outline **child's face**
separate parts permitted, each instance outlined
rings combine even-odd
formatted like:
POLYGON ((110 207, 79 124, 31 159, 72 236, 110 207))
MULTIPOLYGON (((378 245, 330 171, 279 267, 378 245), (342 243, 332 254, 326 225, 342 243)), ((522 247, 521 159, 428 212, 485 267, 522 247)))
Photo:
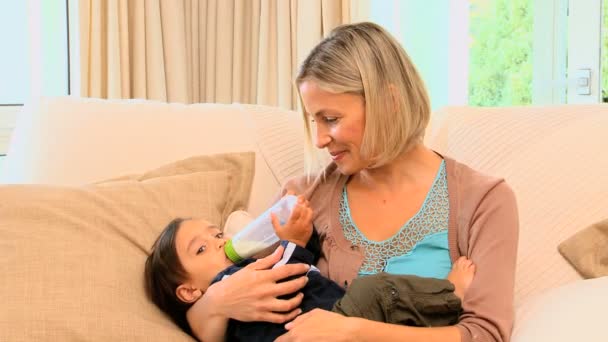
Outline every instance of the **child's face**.
POLYGON ((188 280, 177 288, 178 296, 187 302, 197 299, 206 291, 214 277, 223 270, 233 264, 226 256, 223 248, 225 244, 226 240, 219 228, 201 219, 194 219, 183 221, 176 235, 175 245, 178 257, 181 263, 188 275, 188 280), (188 294, 182 291, 191 291, 192 298, 188 298, 188 294))

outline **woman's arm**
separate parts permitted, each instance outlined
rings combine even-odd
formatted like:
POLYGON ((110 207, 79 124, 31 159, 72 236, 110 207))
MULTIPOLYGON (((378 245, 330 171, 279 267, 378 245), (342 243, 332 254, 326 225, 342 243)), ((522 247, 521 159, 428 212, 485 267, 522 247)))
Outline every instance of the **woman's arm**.
POLYGON ((337 341, 403 341, 414 342, 418 341, 431 342, 461 342, 461 336, 458 328, 454 326, 431 328, 424 328, 404 326, 372 321, 360 318, 343 316, 332 312, 317 309, 299 316, 293 321, 287 324, 288 333, 279 337, 276 342, 337 341))
POLYGON ((284 323, 296 317, 300 312, 299 306, 303 297, 301 293, 288 300, 277 299, 277 297, 297 292, 306 284, 308 278, 304 275, 289 281, 278 283, 277 282, 288 277, 304 274, 308 271, 309 266, 304 264, 290 264, 272 269, 268 269, 281 259, 284 248, 279 246, 276 252, 267 257, 250 264, 227 278, 210 286, 204 296, 193 305, 187 313, 187 318, 194 335, 203 342, 223 341, 229 319, 234 319, 242 321, 264 321, 278 323, 284 323))
POLYGON ((219 307, 217 304, 213 303, 213 299, 218 297, 210 294, 210 291, 213 291, 211 286, 203 297, 197 301, 187 313, 187 319, 194 334, 200 341, 209 342, 217 342, 224 341, 228 322, 228 318, 221 314, 218 309, 219 307))
POLYGON ((403 326, 353 318, 359 322, 354 322, 358 328, 356 331, 362 337, 361 341, 408 341, 443 342, 461 342, 460 330, 454 326, 426 328, 403 326))
POLYGON ((474 211, 469 224, 469 230, 466 255, 476 266, 476 270, 474 278, 464 297, 463 304, 463 312, 457 325, 461 333, 463 342, 476 341, 509 342, 514 320, 514 294, 519 225, 518 214, 515 196, 508 184, 503 181, 497 184, 487 192, 474 211))

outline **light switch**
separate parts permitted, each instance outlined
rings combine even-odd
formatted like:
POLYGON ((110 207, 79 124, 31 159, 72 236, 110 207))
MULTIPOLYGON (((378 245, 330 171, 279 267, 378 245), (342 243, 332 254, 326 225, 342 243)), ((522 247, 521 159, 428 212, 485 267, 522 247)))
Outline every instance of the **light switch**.
POLYGON ((591 87, 590 83, 591 77, 591 70, 589 69, 578 69, 576 72, 577 87, 576 87, 578 96, 579 95, 591 95, 591 87))
POLYGON ((587 78, 578 78, 577 83, 578 87, 587 87, 589 84, 589 79, 587 78))

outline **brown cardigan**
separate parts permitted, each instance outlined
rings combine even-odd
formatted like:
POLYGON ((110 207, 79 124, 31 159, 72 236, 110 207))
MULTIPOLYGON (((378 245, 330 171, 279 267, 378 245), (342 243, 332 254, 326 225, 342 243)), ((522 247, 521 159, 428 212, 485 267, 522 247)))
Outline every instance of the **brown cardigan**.
MULTIPOLYGON (((463 342, 473 341, 506 342, 510 340, 514 316, 513 299, 519 223, 515 197, 513 192, 504 180, 484 175, 445 156, 450 210, 449 214, 448 241, 452 263, 462 255, 472 260, 476 266, 476 274, 463 300, 463 312, 457 325, 463 342)), ((313 223, 320 236, 322 248, 322 254, 317 266, 323 274, 340 284, 345 285, 355 278, 363 261, 363 250, 356 246, 352 246, 344 236, 338 214, 339 198, 347 178, 338 171, 335 164, 331 163, 325 170, 325 178, 319 176, 309 180, 305 177, 299 177, 291 180, 283 187, 281 196, 289 189, 297 194, 303 194, 309 200, 314 211, 313 223)))

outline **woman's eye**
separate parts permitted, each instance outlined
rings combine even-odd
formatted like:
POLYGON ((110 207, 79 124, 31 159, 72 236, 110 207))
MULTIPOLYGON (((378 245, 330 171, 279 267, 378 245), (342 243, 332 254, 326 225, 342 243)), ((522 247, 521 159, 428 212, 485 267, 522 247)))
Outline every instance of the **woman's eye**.
POLYGON ((206 248, 206 246, 203 246, 199 247, 199 248, 196 253, 197 255, 204 252, 206 248))
MULTIPOLYGON (((334 117, 323 117, 321 120, 326 123, 330 123, 329 124, 337 122, 338 118, 334 117)), ((316 121, 316 120, 311 118, 310 121, 311 123, 315 123, 316 121)))

